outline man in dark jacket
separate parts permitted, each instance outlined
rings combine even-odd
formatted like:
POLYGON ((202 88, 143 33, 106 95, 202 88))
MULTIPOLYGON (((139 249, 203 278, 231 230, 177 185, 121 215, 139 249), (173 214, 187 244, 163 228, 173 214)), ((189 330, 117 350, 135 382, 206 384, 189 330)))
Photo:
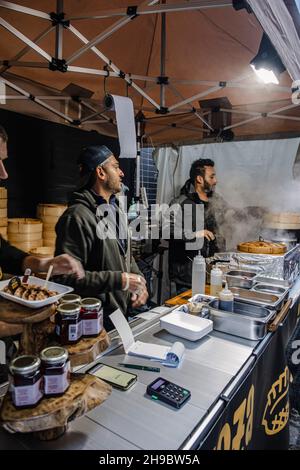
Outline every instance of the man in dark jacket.
MULTIPOLYGON (((213 194, 217 183, 216 175, 213 161, 209 159, 199 159, 193 162, 190 171, 190 178, 184 185, 178 198, 172 201, 171 205, 175 203, 179 204, 182 216, 188 206, 192 217, 191 224, 192 231, 196 234, 194 241, 198 240, 202 255, 206 258, 212 256, 219 250, 216 239, 217 226, 213 201, 219 197, 213 194), (204 222, 202 230, 197 230, 196 216, 200 213, 197 210, 201 204, 204 210, 204 222), (190 191, 192 187, 195 191, 190 191)), ((170 281, 175 282, 177 292, 182 290, 191 288, 192 276, 192 261, 195 255, 198 254, 199 249, 187 249, 187 242, 193 241, 185 239, 183 227, 181 239, 175 239, 171 236, 169 244, 169 273, 170 281)), ((176 225, 176 211, 172 225, 176 225)))
POLYGON ((129 306, 138 307, 145 304, 148 296, 145 280, 141 274, 131 254, 126 215, 122 210, 115 195, 121 190, 123 174, 115 157, 106 146, 92 146, 83 149, 79 158, 80 169, 83 185, 81 189, 73 193, 69 206, 59 220, 56 226, 57 239, 56 244, 56 254, 67 253, 80 260, 85 270, 85 279, 77 280, 64 275, 61 282, 72 286, 78 294, 84 297, 97 297, 102 300, 104 309, 104 325, 107 330, 113 328, 108 315, 118 308, 126 315, 129 306))

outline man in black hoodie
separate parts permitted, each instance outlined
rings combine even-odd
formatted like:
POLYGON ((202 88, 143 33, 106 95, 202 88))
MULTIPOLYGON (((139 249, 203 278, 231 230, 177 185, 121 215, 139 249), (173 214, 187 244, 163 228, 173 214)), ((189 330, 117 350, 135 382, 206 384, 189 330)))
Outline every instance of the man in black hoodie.
POLYGON ((140 272, 131 254, 126 215, 122 210, 115 194, 121 191, 123 173, 119 167, 119 163, 113 154, 107 147, 102 145, 83 148, 78 161, 83 184, 80 190, 74 192, 68 208, 61 217, 56 226, 57 239, 55 254, 67 253, 80 260, 85 270, 85 277, 79 281, 69 276, 63 276, 61 280, 64 284, 71 285, 81 297, 96 297, 102 299, 104 310, 104 325, 107 330, 113 328, 108 315, 118 308, 126 315, 129 306, 136 308, 146 303, 148 296, 145 279, 140 272))

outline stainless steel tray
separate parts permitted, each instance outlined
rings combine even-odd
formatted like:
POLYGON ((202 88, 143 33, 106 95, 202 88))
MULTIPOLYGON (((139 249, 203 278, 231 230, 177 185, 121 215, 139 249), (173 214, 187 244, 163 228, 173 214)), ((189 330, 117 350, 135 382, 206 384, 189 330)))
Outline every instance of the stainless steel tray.
POLYGON ((267 333, 267 327, 268 323, 276 314, 274 310, 268 310, 267 308, 237 301, 234 301, 234 311, 230 312, 219 309, 219 300, 213 300, 209 303, 210 313, 209 317, 213 322, 215 330, 241 337, 252 340, 261 340, 267 333))
POLYGON ((257 272, 248 270, 244 270, 237 269, 229 271, 226 274, 226 280, 229 288, 234 287, 238 287, 248 289, 252 288, 254 283, 257 276, 257 272))
POLYGON ((272 285, 265 283, 256 283, 252 288, 253 291, 261 293, 271 294, 279 296, 282 296, 289 290, 281 286, 272 285))
POLYGON ((254 291, 254 287, 250 290, 236 287, 232 287, 231 290, 234 295, 234 299, 251 304, 261 306, 268 308, 279 310, 284 302, 286 296, 281 294, 282 295, 276 295, 268 293, 258 292, 254 291))

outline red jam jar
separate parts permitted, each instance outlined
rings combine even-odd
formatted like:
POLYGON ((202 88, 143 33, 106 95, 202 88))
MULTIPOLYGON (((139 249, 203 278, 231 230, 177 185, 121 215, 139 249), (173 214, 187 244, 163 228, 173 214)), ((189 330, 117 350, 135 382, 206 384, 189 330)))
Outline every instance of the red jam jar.
POLYGON ((59 304, 68 303, 73 303, 80 304, 81 302, 81 298, 79 295, 70 293, 72 294, 66 294, 60 298, 59 303, 59 304))
POLYGON ((81 300, 81 308, 82 330, 83 336, 86 337, 97 336, 101 331, 103 327, 103 313, 102 304, 100 300, 96 298, 86 298, 81 300))
POLYGON ((68 358, 68 352, 64 347, 54 346, 43 349, 40 354, 40 358, 42 363, 42 371, 44 378, 44 395, 48 397, 61 396, 69 388, 70 382, 70 362, 68 358))
POLYGON ((72 303, 63 303, 57 306, 57 312, 55 316, 56 330, 55 330, 61 344, 73 344, 77 343, 80 339, 82 335, 82 325, 80 313, 82 307, 78 304, 72 303))
POLYGON ((12 400, 16 408, 24 408, 36 406, 43 396, 42 387, 42 376, 40 368, 41 362, 37 356, 29 355, 25 355, 15 358, 10 364, 9 369, 11 374, 10 389, 12 400))

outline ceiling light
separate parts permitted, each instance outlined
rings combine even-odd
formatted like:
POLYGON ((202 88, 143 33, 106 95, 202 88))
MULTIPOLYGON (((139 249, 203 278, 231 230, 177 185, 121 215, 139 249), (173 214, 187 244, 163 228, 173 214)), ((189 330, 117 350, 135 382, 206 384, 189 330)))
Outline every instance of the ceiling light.
POLYGON ((270 83, 279 84, 279 78, 280 74, 286 70, 279 56, 271 42, 266 34, 264 32, 260 45, 259 50, 257 54, 250 63, 251 66, 259 78, 265 83, 270 83))

